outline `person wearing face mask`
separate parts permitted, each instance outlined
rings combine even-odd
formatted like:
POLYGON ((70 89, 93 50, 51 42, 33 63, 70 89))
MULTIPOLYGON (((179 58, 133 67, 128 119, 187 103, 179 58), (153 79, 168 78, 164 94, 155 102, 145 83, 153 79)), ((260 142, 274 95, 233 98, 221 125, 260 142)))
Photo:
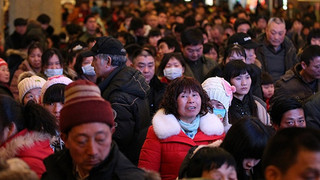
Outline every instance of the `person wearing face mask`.
POLYGON ((75 79, 81 79, 88 80, 94 83, 96 82, 96 74, 92 65, 93 57, 90 53, 89 51, 83 51, 79 53, 76 59, 75 65, 74 66, 74 70, 75 70, 77 74, 77 78, 75 79))
POLYGON ((173 80, 177 78, 182 76, 185 70, 185 62, 181 53, 166 53, 168 54, 164 54, 164 56, 158 68, 158 74, 161 78, 161 82, 164 83, 168 84, 169 83, 173 80))
POLYGON ((228 114, 228 110, 232 100, 233 96, 233 94, 236 90, 235 86, 230 85, 229 83, 222 78, 218 77, 213 77, 205 80, 202 84, 203 89, 206 91, 210 99, 209 103, 210 103, 213 109, 213 113, 217 115, 223 123, 225 128, 225 132, 226 131, 232 126, 229 124, 228 114))
POLYGON ((43 53, 41 59, 42 63, 43 77, 46 79, 53 76, 59 75, 63 75, 63 59, 61 54, 59 50, 54 48, 50 48, 43 53))

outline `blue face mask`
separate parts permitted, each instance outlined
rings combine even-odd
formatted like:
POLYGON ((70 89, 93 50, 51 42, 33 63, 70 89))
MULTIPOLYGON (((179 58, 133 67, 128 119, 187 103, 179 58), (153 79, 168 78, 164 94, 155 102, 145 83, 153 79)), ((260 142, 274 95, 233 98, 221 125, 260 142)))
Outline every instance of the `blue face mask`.
POLYGON ((56 76, 59 75, 63 75, 63 69, 62 68, 60 69, 46 69, 44 72, 44 74, 48 77, 56 76))
POLYGON ((226 110, 224 109, 213 109, 213 113, 218 116, 222 121, 223 119, 224 118, 226 114, 226 110))
POLYGON ((91 64, 89 64, 87 65, 82 67, 83 73, 87 75, 93 76, 96 75, 95 70, 94 72, 94 68, 95 67, 91 66, 91 64))

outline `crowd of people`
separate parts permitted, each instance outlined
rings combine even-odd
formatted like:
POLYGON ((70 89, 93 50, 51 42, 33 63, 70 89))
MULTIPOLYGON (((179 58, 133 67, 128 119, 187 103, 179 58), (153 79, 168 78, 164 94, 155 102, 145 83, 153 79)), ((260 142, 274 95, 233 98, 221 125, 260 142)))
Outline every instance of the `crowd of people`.
MULTIPOLYGON (((146 1, 140 9, 134 3, 109 9, 104 2, 100 7, 96 4, 81 3, 76 6, 68 3, 63 5, 63 31, 58 35, 50 24, 50 16, 41 13, 35 21, 21 17, 14 20, 15 31, 6 37, 5 45, 0 60, 0 179, 66 179, 71 180, 108 179, 145 179, 158 180, 191 179, 195 178, 233 180, 320 179, 320 22, 314 11, 300 12, 289 2, 287 11, 276 9, 271 16, 264 4, 258 4, 255 12, 236 3, 232 12, 224 6, 206 6, 202 4, 161 2, 157 3, 146 1)), ((307 7, 312 9, 315 5, 311 4, 307 7)))

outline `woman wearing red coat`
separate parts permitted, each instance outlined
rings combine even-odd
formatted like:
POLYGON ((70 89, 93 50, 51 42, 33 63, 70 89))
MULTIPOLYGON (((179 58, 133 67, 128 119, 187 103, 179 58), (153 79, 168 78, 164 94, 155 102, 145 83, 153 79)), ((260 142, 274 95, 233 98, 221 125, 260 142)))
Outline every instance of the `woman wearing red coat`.
POLYGON ((211 113, 208 96, 197 81, 189 77, 181 77, 174 80, 168 85, 162 102, 160 106, 161 108, 154 116, 145 141, 140 154, 139 167, 142 168, 159 172, 163 180, 170 179, 176 179, 182 162, 191 147, 199 145, 205 145, 224 138, 224 128, 222 123, 217 116, 211 113))
POLYGON ((16 101, 11 97, 4 95, 0 95, 0 159, 5 160, 12 158, 19 158, 25 161, 33 171, 35 171, 39 177, 46 171, 43 161, 46 157, 52 154, 53 150, 50 146, 51 137, 56 134, 57 125, 55 123, 54 116, 52 115, 42 107, 32 101, 28 102, 26 106, 23 106, 16 101))

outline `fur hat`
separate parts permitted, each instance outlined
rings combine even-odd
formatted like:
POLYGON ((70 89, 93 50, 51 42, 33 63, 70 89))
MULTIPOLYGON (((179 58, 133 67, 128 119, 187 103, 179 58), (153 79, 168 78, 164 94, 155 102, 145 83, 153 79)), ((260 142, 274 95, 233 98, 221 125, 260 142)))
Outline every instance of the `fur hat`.
POLYGON ((0 59, 0 67, 4 65, 8 66, 7 62, 1 58, 0 59))
POLYGON ((38 88, 42 88, 46 81, 46 80, 38 76, 34 76, 36 75, 29 77, 25 78, 19 82, 18 86, 19 92, 19 99, 21 103, 23 99, 23 98, 27 92, 33 89, 38 88))
POLYGON ((41 103, 43 103, 43 98, 45 93, 48 88, 55 84, 62 84, 67 85, 71 83, 72 81, 71 79, 62 75, 57 75, 59 76, 55 76, 48 78, 48 79, 44 85, 43 86, 41 92, 41 103))
POLYGON ((233 86, 232 86, 226 81, 222 78, 218 77, 213 77, 205 80, 202 84, 203 89, 206 91, 211 101, 212 99, 215 100, 216 100, 222 103, 227 112, 228 110, 230 105, 233 97, 233 94, 236 90, 237 89, 233 86))
POLYGON ((110 103, 101 97, 101 93, 99 87, 95 84, 87 80, 78 80, 71 83, 66 87, 65 92, 65 102, 64 106, 61 111, 60 118, 60 130, 65 133, 69 131, 72 127, 80 125, 86 123, 98 122, 105 123, 111 127, 115 126, 114 125, 114 121, 115 113, 111 107, 110 103))

